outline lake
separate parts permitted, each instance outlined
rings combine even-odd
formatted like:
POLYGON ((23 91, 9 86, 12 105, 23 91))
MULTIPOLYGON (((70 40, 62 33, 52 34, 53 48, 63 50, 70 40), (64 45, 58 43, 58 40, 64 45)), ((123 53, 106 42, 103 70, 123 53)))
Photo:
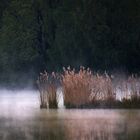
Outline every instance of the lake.
POLYGON ((117 109, 113 110, 109 109, 71 109, 67 110, 63 108, 61 109, 55 110, 39 109, 39 93, 35 91, 28 90, 18 91, 13 91, 1 90, 0 93, 0 140, 140 140, 140 110, 122 110, 117 109))

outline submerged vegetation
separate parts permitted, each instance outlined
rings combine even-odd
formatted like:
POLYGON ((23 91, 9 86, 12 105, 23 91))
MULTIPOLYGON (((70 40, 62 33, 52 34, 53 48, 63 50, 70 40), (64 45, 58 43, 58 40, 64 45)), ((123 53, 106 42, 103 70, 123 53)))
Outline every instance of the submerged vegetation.
POLYGON ((140 79, 135 75, 133 75, 127 78, 122 80, 116 81, 115 77, 111 75, 111 76, 106 73, 103 74, 93 73, 89 68, 85 69, 85 68, 81 66, 79 71, 69 68, 71 67, 65 68, 63 68, 63 73, 59 74, 52 72, 52 74, 48 74, 47 72, 41 73, 38 79, 38 85, 40 93, 41 108, 58 108, 58 96, 59 96, 57 92, 58 87, 61 86, 64 100, 64 104, 66 108, 140 108, 140 79))

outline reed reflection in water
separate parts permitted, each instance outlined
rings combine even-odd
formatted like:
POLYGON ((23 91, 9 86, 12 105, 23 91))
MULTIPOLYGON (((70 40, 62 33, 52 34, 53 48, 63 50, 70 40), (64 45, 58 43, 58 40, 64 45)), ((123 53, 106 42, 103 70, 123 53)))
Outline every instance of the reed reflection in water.
POLYGON ((98 110, 94 109, 88 110, 75 110, 77 109, 71 110, 62 109, 54 110, 48 110, 44 109, 40 110, 39 106, 38 97, 39 94, 35 91, 15 91, 11 92, 7 91, 1 91, 0 98, 0 140, 140 140, 140 110, 98 110))

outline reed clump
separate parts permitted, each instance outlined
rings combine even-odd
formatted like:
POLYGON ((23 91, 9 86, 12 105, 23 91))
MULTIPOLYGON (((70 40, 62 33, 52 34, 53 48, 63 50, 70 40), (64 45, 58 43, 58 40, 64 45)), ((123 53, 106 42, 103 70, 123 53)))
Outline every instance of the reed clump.
POLYGON ((75 69, 71 69, 70 67, 67 68, 63 68, 64 72, 62 75, 62 81, 61 81, 63 89, 64 98, 64 102, 65 106, 70 107, 70 106, 74 106, 79 107, 77 106, 83 105, 89 103, 89 97, 91 93, 91 87, 92 73, 90 69, 86 69, 83 67, 82 66, 78 72, 75 71, 75 69))
POLYGON ((121 96, 123 97, 122 100, 122 106, 124 106, 126 108, 134 108, 132 107, 139 108, 140 106, 140 81, 139 77, 135 76, 137 75, 131 75, 133 76, 129 76, 128 79, 123 82, 121 90, 124 91, 121 93, 125 94, 121 96))
POLYGON ((84 67, 80 67, 80 70, 76 72, 75 69, 71 69, 69 66, 68 68, 64 68, 64 72, 62 75, 62 84, 64 96, 64 101, 65 105, 69 107, 73 106, 77 107, 79 106, 83 106, 97 103, 97 101, 104 102, 111 102, 115 100, 115 95, 112 84, 111 78, 107 74, 103 75, 99 75, 99 74, 94 75, 90 69, 89 68, 85 69, 84 67))
POLYGON ((49 74, 45 71, 44 73, 40 73, 40 75, 37 81, 38 86, 40 94, 40 108, 58 108, 57 99, 57 87, 58 75, 56 75, 53 71, 52 74, 49 74))
POLYGON ((61 86, 63 95, 64 103, 65 107, 68 108, 140 108, 140 79, 136 76, 133 75, 127 78, 114 83, 114 78, 106 73, 102 74, 94 73, 88 68, 84 68, 82 65, 79 70, 76 70, 69 67, 65 68, 63 68, 63 72, 59 74, 57 74, 53 72, 52 74, 48 74, 47 72, 41 73, 37 81, 40 93, 40 100, 41 102, 40 107, 43 108, 58 108, 58 98, 57 91, 58 85, 61 86), (119 100, 117 96, 121 97, 121 100, 120 98, 119 100))
POLYGON ((104 101, 107 100, 114 100, 115 98, 115 92, 113 88, 112 81, 110 77, 110 76, 105 73, 106 74, 102 75, 97 74, 92 76, 91 89, 92 89, 91 96, 91 100, 95 101, 98 100, 104 101))

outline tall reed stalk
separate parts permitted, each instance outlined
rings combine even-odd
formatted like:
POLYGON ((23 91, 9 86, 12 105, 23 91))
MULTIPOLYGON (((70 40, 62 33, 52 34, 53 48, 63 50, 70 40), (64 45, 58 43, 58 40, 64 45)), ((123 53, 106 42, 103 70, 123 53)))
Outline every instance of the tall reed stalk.
POLYGON ((88 69, 86 69, 83 67, 82 66, 78 72, 75 71, 75 69, 70 69, 70 67, 66 68, 64 68, 64 73, 62 75, 62 83, 64 98, 64 104, 67 106, 78 106, 83 105, 89 103, 89 98, 91 91, 90 83, 92 74, 90 70, 88 69))
POLYGON ((71 69, 70 67, 64 68, 63 67, 63 71, 64 72, 59 75, 55 73, 49 74, 45 71, 44 73, 41 73, 38 79, 38 85, 40 93, 40 103, 41 101, 40 107, 43 108, 56 108, 58 107, 57 88, 58 82, 61 86, 63 90, 64 104, 67 108, 72 107, 81 107, 88 106, 92 105, 93 107, 96 106, 102 106, 113 107, 111 106, 118 107, 140 107, 140 79, 136 76, 131 75, 133 76, 128 77, 128 79, 120 79, 120 82, 118 82, 114 84, 113 81, 112 77, 110 76, 106 73, 101 75, 97 74, 93 74, 93 73, 89 68, 85 69, 85 68, 81 66, 79 70, 71 69), (122 97, 122 100, 118 100, 116 96, 117 96, 117 91, 119 88, 119 96, 122 97))
POLYGON ((43 73, 41 73, 37 81, 38 86, 40 93, 40 108, 56 108, 58 107, 57 102, 57 77, 55 73, 54 72, 51 74, 49 75, 46 71, 43 73))
POLYGON ((85 69, 84 67, 80 67, 80 70, 76 72, 75 69, 70 69, 70 67, 66 68, 64 68, 64 72, 62 75, 62 84, 64 96, 64 102, 67 107, 67 105, 72 106, 79 106, 87 104, 90 104, 98 100, 104 101, 106 100, 110 101, 115 100, 115 93, 114 93, 111 79, 107 74, 103 76, 95 75, 92 72, 89 68, 85 69))

